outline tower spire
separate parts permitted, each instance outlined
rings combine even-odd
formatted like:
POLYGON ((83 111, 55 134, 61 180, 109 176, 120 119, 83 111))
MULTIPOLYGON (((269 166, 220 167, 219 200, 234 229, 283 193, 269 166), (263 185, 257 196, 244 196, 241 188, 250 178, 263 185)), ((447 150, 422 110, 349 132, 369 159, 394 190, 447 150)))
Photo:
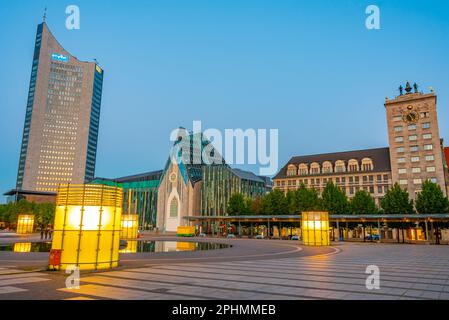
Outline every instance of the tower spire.
POLYGON ((47 8, 48 7, 45 7, 43 17, 43 22, 45 23, 46 22, 47 8))

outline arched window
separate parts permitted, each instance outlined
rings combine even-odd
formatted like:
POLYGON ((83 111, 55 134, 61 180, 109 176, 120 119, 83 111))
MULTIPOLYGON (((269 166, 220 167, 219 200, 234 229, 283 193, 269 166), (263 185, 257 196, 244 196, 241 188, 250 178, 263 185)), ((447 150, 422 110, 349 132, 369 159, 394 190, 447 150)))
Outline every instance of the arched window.
POLYGON ((322 168, 322 172, 325 173, 332 173, 333 171, 333 167, 331 162, 330 161, 327 161, 323 162, 322 168))
POLYGON ((335 163, 335 172, 339 173, 344 172, 346 171, 345 162, 342 160, 337 160, 335 163))
POLYGON ((178 200, 175 198, 173 198, 170 203, 170 210, 169 215, 170 213, 170 218, 176 218, 178 215, 178 200))
POLYGON ((320 174, 320 165, 317 163, 315 162, 311 164, 310 169, 310 173, 313 174, 320 174))
POLYGON ((348 161, 348 171, 353 172, 359 171, 359 164, 357 160, 353 159, 352 159, 348 161))
POLYGON ((299 165, 299 175, 308 175, 308 168, 307 164, 302 163, 302 164, 299 165))
POLYGON ((292 164, 288 166, 287 172, 287 176, 293 176, 297 175, 297 169, 295 165, 292 164))
POLYGON ((363 159, 362 160, 362 170, 365 171, 372 171, 374 169, 373 166, 373 161, 369 158, 365 158, 363 159))

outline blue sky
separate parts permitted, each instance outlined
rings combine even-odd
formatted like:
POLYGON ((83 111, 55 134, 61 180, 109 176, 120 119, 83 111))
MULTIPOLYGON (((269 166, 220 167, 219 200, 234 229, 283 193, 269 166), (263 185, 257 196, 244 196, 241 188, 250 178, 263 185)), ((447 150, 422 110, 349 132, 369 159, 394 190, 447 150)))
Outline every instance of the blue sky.
POLYGON ((0 5, 0 113, 0 132, 2 139, 0 163, 0 192, 5 191, 15 186, 16 175, 36 28, 41 21, 44 7, 48 7, 47 22, 54 35, 69 52, 83 60, 97 59, 105 70, 105 75, 96 176, 116 177, 163 168, 168 155, 170 131, 179 126, 191 128, 193 120, 201 120, 204 128, 256 128, 279 128, 279 158, 281 167, 292 155, 319 153, 388 146, 384 106, 385 97, 395 97, 399 84, 416 81, 426 92, 431 85, 437 91, 441 136, 449 141, 448 111, 449 97, 449 1, 365 1, 361 0, 295 1, 180 0, 126 1, 49 1, 2 1, 0 5), (366 30, 365 25, 365 8, 372 3, 381 8, 381 30, 366 30), (69 31, 65 27, 65 7, 72 4, 78 5, 81 12, 81 29, 69 31))

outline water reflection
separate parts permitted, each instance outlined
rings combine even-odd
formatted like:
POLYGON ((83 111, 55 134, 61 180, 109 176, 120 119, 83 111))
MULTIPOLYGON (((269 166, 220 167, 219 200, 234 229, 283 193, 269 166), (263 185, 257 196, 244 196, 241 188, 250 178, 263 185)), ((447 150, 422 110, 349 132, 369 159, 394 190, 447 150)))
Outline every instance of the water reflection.
MULTIPOLYGON (((147 241, 129 240, 125 245, 120 247, 120 253, 147 253, 170 252, 195 251, 213 250, 227 248, 231 246, 229 245, 217 243, 199 242, 175 241, 147 241)), ((0 251, 5 251, 18 253, 41 252, 50 252, 51 246, 51 242, 39 242, 35 243, 20 243, 0 244, 0 251)))

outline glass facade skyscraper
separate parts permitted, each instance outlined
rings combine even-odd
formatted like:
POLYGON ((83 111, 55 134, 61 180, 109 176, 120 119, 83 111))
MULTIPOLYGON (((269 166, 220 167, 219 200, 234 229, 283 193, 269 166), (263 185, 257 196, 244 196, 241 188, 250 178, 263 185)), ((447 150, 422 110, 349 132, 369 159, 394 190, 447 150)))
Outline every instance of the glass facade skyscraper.
POLYGON ((37 29, 27 105, 17 178, 16 189, 23 190, 46 192, 54 192, 59 183, 82 183, 94 179, 103 82, 104 71, 94 62, 83 62, 74 57, 61 46, 51 33, 44 21, 37 29))

